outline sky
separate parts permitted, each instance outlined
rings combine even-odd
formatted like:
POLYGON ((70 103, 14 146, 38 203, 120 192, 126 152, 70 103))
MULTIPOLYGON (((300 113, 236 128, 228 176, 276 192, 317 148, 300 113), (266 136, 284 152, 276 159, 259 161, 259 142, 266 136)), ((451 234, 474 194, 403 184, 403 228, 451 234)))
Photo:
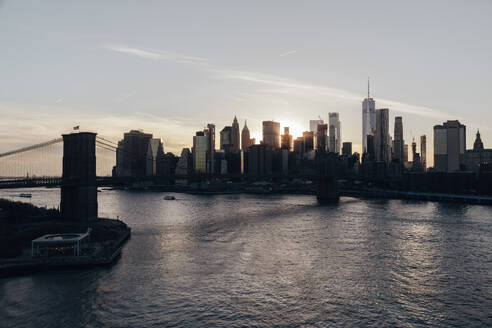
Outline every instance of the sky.
POLYGON ((339 112, 342 126, 342 140, 353 142, 355 151, 361 150, 361 103, 367 92, 367 77, 371 82, 371 96, 376 100, 376 108, 390 108, 390 131, 393 136, 394 116, 403 116, 405 142, 410 144, 413 137, 427 134, 429 163, 432 162, 433 125, 456 118, 467 126, 467 145, 471 148, 478 128, 486 147, 492 148, 492 18, 492 0, 456 1, 287 1, 94 1, 48 0, 42 1, 0 0, 0 152, 59 137, 78 124, 83 131, 93 131, 106 138, 117 141, 129 129, 141 129, 163 139, 165 150, 179 154, 182 147, 191 147, 193 133, 214 122, 218 131, 230 124, 236 114, 242 129, 245 119, 253 137, 261 141, 261 121, 275 120, 290 128, 295 138, 309 128, 309 120, 320 117, 326 121, 330 112, 339 112))

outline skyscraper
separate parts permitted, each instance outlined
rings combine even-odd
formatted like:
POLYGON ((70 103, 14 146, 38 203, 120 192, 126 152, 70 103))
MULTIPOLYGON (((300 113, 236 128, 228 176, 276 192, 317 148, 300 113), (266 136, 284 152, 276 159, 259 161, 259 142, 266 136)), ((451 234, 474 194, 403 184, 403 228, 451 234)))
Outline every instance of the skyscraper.
POLYGON ((377 161, 389 163, 391 158, 391 151, 389 141, 390 143, 389 128, 389 111, 386 107, 382 109, 377 109, 375 113, 376 119, 375 142, 374 140, 375 145, 376 159, 377 161))
POLYGON ((118 143, 118 147, 116 155, 117 157, 117 171, 119 176, 132 177, 138 177, 145 176, 147 169, 147 157, 149 144, 154 135, 145 133, 141 130, 131 130, 130 132, 124 133, 124 138, 118 143))
POLYGON ((317 128, 316 141, 317 144, 316 147, 318 151, 327 151, 328 149, 328 124, 318 124, 317 128))
POLYGON ((426 170, 427 166, 426 159, 426 135, 424 135, 420 137, 420 153, 421 165, 424 170, 426 170))
POLYGON ((314 139, 315 133, 310 131, 305 131, 304 133, 303 131, 304 146, 304 150, 303 148, 304 153, 307 153, 314 150, 315 142, 314 144, 314 139))
POLYGON ((203 131, 198 131, 193 138, 193 147, 192 151, 193 157, 194 173, 207 173, 207 163, 208 145, 209 143, 208 138, 203 131))
POLYGON ((316 135, 317 131, 317 128, 319 124, 323 124, 325 122, 321 119, 317 120, 310 120, 309 123, 309 127, 310 125, 309 131, 315 133, 316 135))
POLYGON ((375 102, 373 98, 370 98, 369 85, 369 79, 368 81, 368 93, 367 98, 365 98, 362 104, 362 137, 363 153, 367 152, 367 135, 374 135, 374 130, 376 129, 375 114, 375 102))
POLYGON ((393 157, 396 161, 397 160, 402 163, 404 162, 404 150, 403 129, 402 117, 398 116, 396 118, 395 116, 394 131, 394 138, 393 157))
POLYGON ((213 124, 207 124, 207 128, 203 130, 204 134, 204 135, 207 139, 207 145, 206 172, 212 174, 214 173, 215 161, 215 125, 213 124))
POLYGON ((281 137, 281 148, 289 151, 292 149, 292 145, 293 139, 292 135, 290 135, 289 131, 289 127, 284 127, 284 133, 281 137))
POLYGON ((220 132, 220 149, 223 150, 227 148, 225 147, 231 147, 233 146, 232 139, 232 132, 233 128, 230 126, 225 126, 220 132))
POLYGON ((245 120, 245 123, 241 133, 241 149, 244 151, 248 151, 248 148, 253 144, 251 139, 250 138, 250 133, 245 120))
POLYGON ((240 150, 240 142, 239 125, 236 116, 235 116, 232 124, 231 135, 231 143, 233 147, 234 150, 240 150))
POLYGON ((352 142, 343 142, 342 151, 342 155, 349 156, 353 155, 352 154, 352 142))
POLYGON ((434 126, 434 170, 439 171, 450 172, 459 170, 464 163, 465 159, 464 160, 466 149, 466 126, 461 124, 458 120, 453 121, 448 121, 440 125, 434 126))
POLYGON ((183 148, 175 170, 175 174, 177 175, 181 175, 185 176, 191 174, 192 172, 192 166, 193 162, 191 153, 189 149, 190 148, 183 148))
POLYGON ((341 124, 339 118, 339 113, 329 113, 329 134, 330 132, 329 139, 329 151, 338 154, 340 153, 341 133, 341 124))
POLYGON ((161 159, 164 154, 163 144, 161 139, 154 138, 149 141, 148 146, 147 153, 146 176, 157 176, 157 168, 158 160, 161 159))
POLYGON ((411 147, 412 145, 412 161, 415 167, 416 162, 417 146, 417 145, 414 139, 413 139, 412 143, 411 147))
POLYGON ((263 121, 263 144, 270 145, 275 148, 280 148, 280 123, 272 121, 263 121))

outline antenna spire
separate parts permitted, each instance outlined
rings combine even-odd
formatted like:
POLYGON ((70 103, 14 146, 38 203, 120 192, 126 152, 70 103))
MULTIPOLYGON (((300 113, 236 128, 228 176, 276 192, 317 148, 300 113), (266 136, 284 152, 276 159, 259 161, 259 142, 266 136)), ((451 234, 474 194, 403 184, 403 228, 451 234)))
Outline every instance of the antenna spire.
POLYGON ((368 95, 367 97, 369 100, 370 96, 370 79, 368 76, 368 94, 367 92, 368 95))

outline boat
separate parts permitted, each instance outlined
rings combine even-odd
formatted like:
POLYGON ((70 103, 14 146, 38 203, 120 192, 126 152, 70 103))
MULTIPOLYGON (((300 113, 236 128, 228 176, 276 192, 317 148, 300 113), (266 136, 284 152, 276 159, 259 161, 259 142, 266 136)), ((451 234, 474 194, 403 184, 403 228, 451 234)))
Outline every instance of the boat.
POLYGON ((32 198, 32 194, 30 193, 22 193, 18 196, 20 197, 27 198, 32 198))
POLYGON ((173 196, 168 196, 170 195, 166 196, 165 195, 164 200, 173 200, 177 199, 173 196))

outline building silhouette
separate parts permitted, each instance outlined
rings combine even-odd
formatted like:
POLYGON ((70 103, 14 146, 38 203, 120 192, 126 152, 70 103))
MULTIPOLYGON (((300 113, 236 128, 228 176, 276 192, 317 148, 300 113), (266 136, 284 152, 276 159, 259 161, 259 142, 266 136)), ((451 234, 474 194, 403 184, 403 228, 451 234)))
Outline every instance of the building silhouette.
POLYGON ((474 172, 479 174, 481 167, 490 167, 492 160, 492 149, 485 149, 482 141, 481 136, 479 131, 477 131, 473 149, 466 151, 465 158, 466 169, 474 172))
POLYGON ((434 168, 436 171, 447 172, 459 171, 465 163, 466 139, 466 126, 461 124, 457 119, 453 121, 448 121, 440 125, 434 126, 434 168))
POLYGON ((146 159, 147 157, 146 164, 146 176, 156 176, 159 162, 162 158, 164 154, 164 150, 162 140, 157 138, 153 138, 149 141, 148 145, 146 159))
POLYGON ((269 176, 272 174, 273 152, 273 147, 268 144, 263 144, 259 145, 254 145, 250 146, 248 156, 248 177, 256 178, 261 177, 269 176))
POLYGON ((334 113, 329 113, 329 151, 338 154, 340 154, 341 135, 341 124, 339 118, 339 113, 333 112, 334 113))
POLYGON ((193 171, 193 162, 192 155, 189 148, 183 148, 179 159, 176 166, 175 173, 176 175, 180 175, 185 176, 190 175, 193 171))
POLYGON ((232 141, 232 127, 230 126, 225 126, 220 132, 220 149, 223 150, 227 147, 232 146, 233 146, 232 141))
POLYGON ((318 124, 317 128, 316 139, 316 149, 319 151, 323 151, 323 152, 328 150, 328 124, 318 124))
POLYGON ((426 135, 422 135, 420 138, 420 155, 421 165, 424 171, 427 169, 427 163, 426 156, 427 158, 426 143, 426 135))
POLYGON ((246 152, 250 146, 254 144, 254 139, 250 139, 250 132, 247 126, 247 122, 245 120, 245 123, 241 133, 241 149, 246 152))
POLYGON ((207 158, 209 142, 208 136, 205 135, 204 131, 197 131, 195 136, 193 138, 193 146, 192 150, 193 158, 193 167, 195 173, 203 174, 207 173, 207 158))
POLYGON ((303 131, 304 147, 303 152, 306 153, 308 153, 314 151, 315 147, 315 133, 310 131, 305 131, 304 133, 303 131))
POLYGON ((342 155, 347 156, 352 156, 352 142, 343 142, 342 153, 342 155))
POLYGON ((147 168, 149 148, 149 144, 154 135, 145 133, 141 130, 132 130, 124 134, 124 138, 118 143, 118 147, 116 153, 116 171, 118 176, 123 177, 141 177, 145 176, 147 172, 147 168))
POLYGON ((402 116, 397 116, 396 118, 395 116, 394 131, 393 153, 393 159, 394 159, 402 163, 404 163, 404 149, 403 128, 402 116))
POLYGON ((362 137, 363 153, 367 152, 367 135, 374 135, 374 131, 376 128, 375 105, 375 102, 373 98, 370 98, 369 87, 369 80, 368 82, 368 93, 367 98, 364 99, 362 103, 362 137))
POLYGON ((215 172, 215 125, 213 124, 207 124, 207 129, 204 129, 204 134, 207 138, 207 146, 206 167, 206 172, 212 174, 216 173, 215 172))
POLYGON ((315 133, 317 133, 318 126, 319 124, 323 124, 325 122, 321 119, 317 120, 310 120, 309 123, 309 131, 315 133))
POLYGON ((235 115, 231 128, 231 143, 232 145, 234 150, 240 150, 240 137, 239 124, 235 115))
POLYGON ((284 150, 286 150, 291 151, 292 149, 293 137, 294 136, 290 135, 289 127, 284 127, 284 133, 281 137, 281 148, 284 150))
POLYGON ((377 109, 375 113, 376 119, 376 128, 374 136, 374 140, 376 156, 376 160, 379 162, 389 163, 391 158, 390 138, 389 131, 389 111, 386 107, 382 109, 377 109))
POLYGON ((272 121, 263 121, 263 144, 272 146, 274 148, 280 148, 280 123, 272 121))

